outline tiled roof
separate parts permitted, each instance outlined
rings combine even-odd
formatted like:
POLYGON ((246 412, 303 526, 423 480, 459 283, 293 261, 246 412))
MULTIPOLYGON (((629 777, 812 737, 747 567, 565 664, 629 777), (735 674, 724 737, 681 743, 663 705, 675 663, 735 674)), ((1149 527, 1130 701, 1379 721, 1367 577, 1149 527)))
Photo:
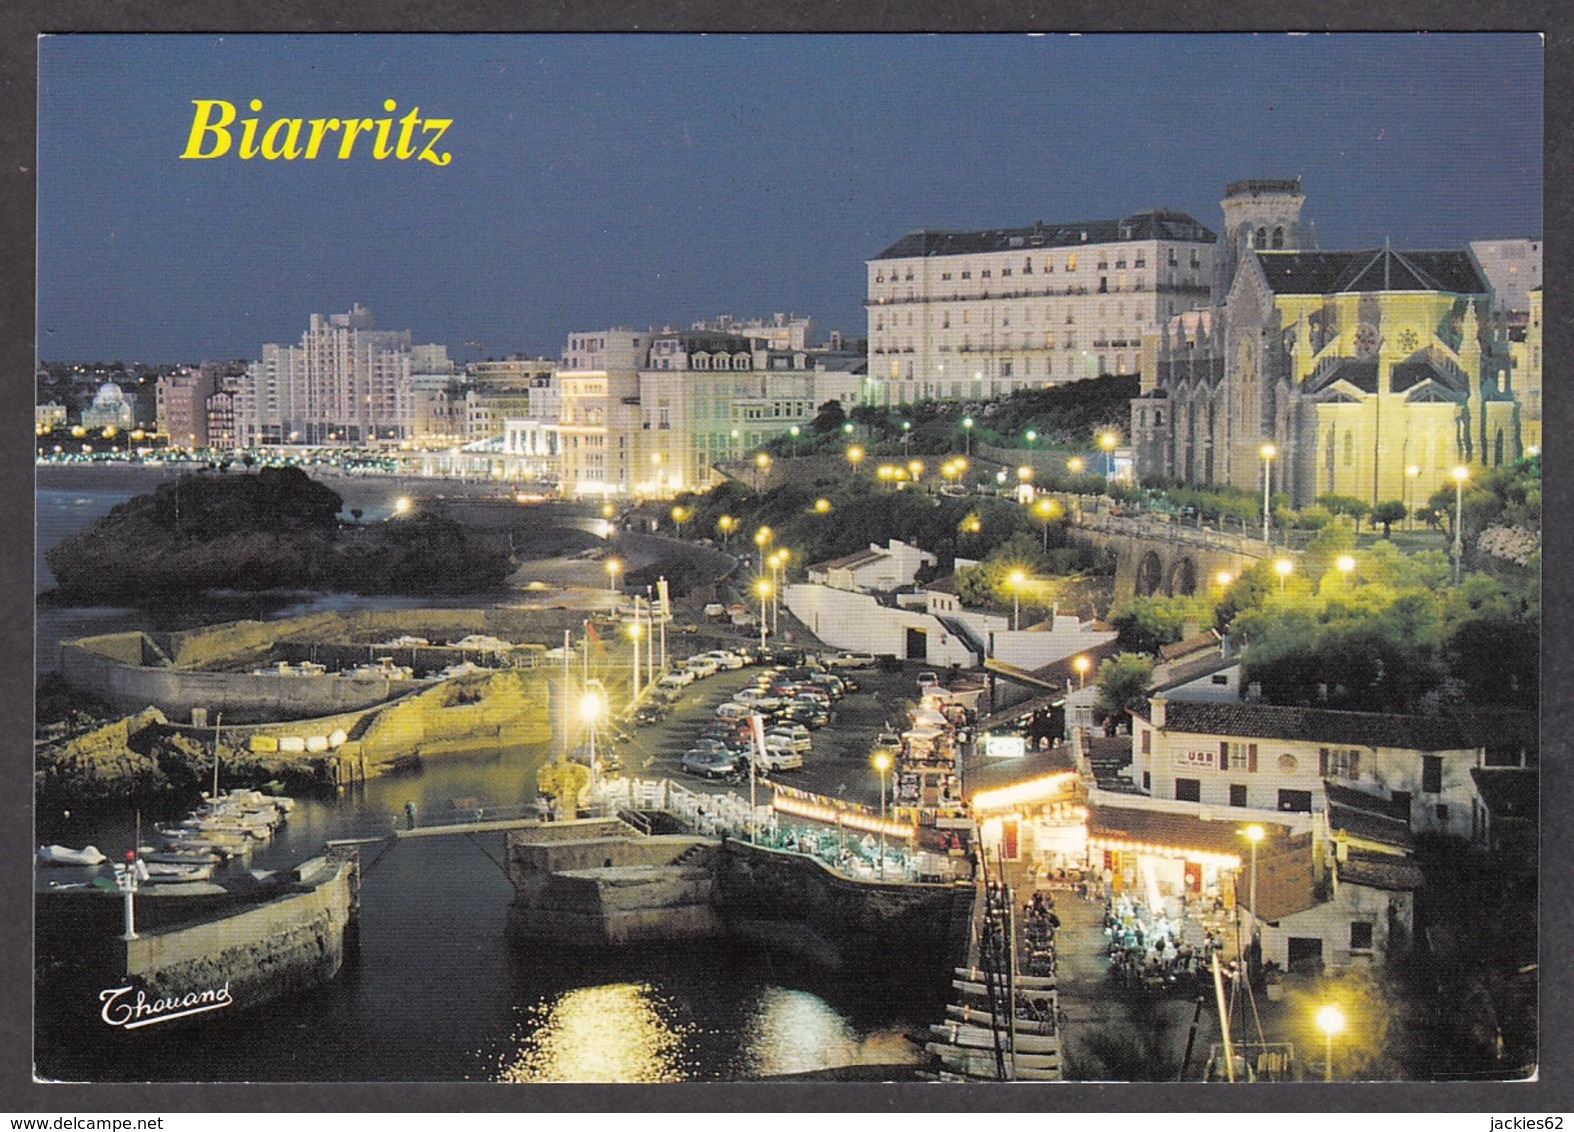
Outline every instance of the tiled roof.
POLYGON ((1327 819, 1331 829, 1359 839, 1406 850, 1414 849, 1414 842, 1408 821, 1395 816, 1390 801, 1325 779, 1324 788, 1328 804, 1327 819))
POLYGON ((1349 251, 1285 251, 1257 250, 1257 257, 1272 290, 1278 294, 1307 294, 1324 295, 1354 292, 1408 291, 1440 292, 1467 295, 1486 295, 1491 290, 1467 251, 1399 251, 1385 247, 1373 250, 1349 251))
MULTIPOLYGON (((1234 855, 1244 860, 1249 851, 1249 844, 1241 833, 1242 823, 1204 821, 1194 815, 1128 806, 1090 805, 1087 824, 1088 836, 1141 844, 1164 846, 1207 853, 1234 855)), ((1271 837, 1285 835, 1285 827, 1260 822, 1271 837)))
POLYGON ((1100 644, 1088 646, 1069 656, 1033 671, 1032 675, 1038 680, 1070 687, 1080 679, 1073 664, 1077 657, 1087 657, 1092 663, 1087 675, 1091 681, 1095 677, 1100 661, 1119 652, 1120 646, 1118 639, 1112 639, 1100 644))
POLYGON ((1177 642, 1161 646, 1159 656, 1162 661, 1169 661, 1205 650, 1217 650, 1220 638, 1215 631, 1209 630, 1177 642))
POLYGON ((872 259, 876 260, 1018 251, 1047 247, 1069 247, 1131 241, 1158 240, 1188 240, 1207 243, 1217 242, 1216 234, 1186 213, 1159 209, 1134 214, 1124 218, 1097 220, 1077 223, 1039 224, 1028 227, 959 232, 919 229, 907 234, 872 259))
POLYGON ((885 551, 864 550, 835 559, 811 565, 808 569, 815 572, 824 572, 836 569, 856 568, 874 563, 889 556, 885 551))
POLYGON ((1069 744, 1062 744, 1049 750, 1031 752, 1019 758, 987 760, 975 769, 970 767, 964 777, 964 797, 970 801, 979 792, 996 789, 1061 773, 1076 772, 1069 744))
POLYGON ((1411 858, 1379 853, 1372 853, 1350 850, 1347 860, 1336 863, 1337 874, 1341 882, 1394 891, 1411 891, 1423 887, 1424 876, 1419 866, 1411 858))
POLYGON ((953 595, 957 594, 956 575, 952 573, 932 580, 923 584, 921 588, 927 592, 953 595))
POLYGON ((1474 719, 1337 711, 1325 709, 1234 703, 1172 700, 1167 704, 1165 731, 1191 734, 1293 740, 1424 751, 1463 750, 1485 745, 1489 738, 1474 719))
POLYGON ((1308 833, 1273 844, 1266 841, 1258 848, 1256 911, 1259 919, 1268 922, 1277 922, 1284 918, 1315 907, 1326 899, 1317 884, 1314 869, 1314 842, 1308 833))
POLYGON ((1488 811, 1496 818, 1522 818, 1535 820, 1539 812, 1539 774, 1536 768, 1509 768, 1477 767, 1470 770, 1477 791, 1488 811))

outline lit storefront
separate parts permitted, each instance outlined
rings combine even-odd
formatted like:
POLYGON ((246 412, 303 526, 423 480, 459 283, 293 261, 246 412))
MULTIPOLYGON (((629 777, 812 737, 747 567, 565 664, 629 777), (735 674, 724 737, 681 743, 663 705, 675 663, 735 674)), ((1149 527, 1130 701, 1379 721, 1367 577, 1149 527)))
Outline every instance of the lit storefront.
POLYGON ((980 841, 989 856, 1027 862, 1040 871, 1079 870, 1085 864, 1087 852, 1085 795, 1067 749, 1062 748, 979 765, 965 776, 965 791, 979 829, 980 841))
MULTIPOLYGON (((1089 807, 1087 822, 1087 850, 1091 871, 1106 877, 1113 892, 1128 892, 1155 908, 1182 896, 1234 906, 1239 875, 1249 857, 1250 845, 1243 834, 1245 823, 1236 821, 1205 821, 1195 815, 1143 808, 1097 805, 1089 807)), ((1266 836, 1274 839, 1287 833, 1282 826, 1265 825, 1266 836)))

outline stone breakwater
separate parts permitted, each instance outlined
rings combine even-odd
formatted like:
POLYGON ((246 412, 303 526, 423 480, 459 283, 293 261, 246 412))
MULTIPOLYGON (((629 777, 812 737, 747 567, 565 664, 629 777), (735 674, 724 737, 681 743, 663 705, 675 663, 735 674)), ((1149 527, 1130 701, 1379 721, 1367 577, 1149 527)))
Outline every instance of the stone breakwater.
POLYGON ((841 877, 809 857, 726 840, 688 836, 642 836, 619 821, 551 823, 509 834, 508 866, 517 893, 509 914, 509 941, 518 948, 571 947, 685 946, 704 939, 762 947, 834 972, 900 977, 916 984, 945 980, 946 974, 966 951, 973 897, 971 885, 886 884, 841 877))

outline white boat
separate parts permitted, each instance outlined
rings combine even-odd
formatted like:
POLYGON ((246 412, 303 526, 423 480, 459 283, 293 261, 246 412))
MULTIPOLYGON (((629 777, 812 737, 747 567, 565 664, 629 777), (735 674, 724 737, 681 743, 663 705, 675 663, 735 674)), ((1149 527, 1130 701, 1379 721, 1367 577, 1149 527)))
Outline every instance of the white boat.
POLYGON ((151 846, 143 846, 138 848, 138 856, 144 861, 150 863, 196 865, 216 865, 224 859, 221 854, 211 849, 186 847, 176 848, 159 848, 151 846))
POLYGON ((107 859, 105 855, 95 847, 90 845, 79 850, 59 845, 45 845, 38 850, 37 857, 40 864, 66 866, 95 866, 104 863, 107 859))
POLYGON ((144 862, 147 875, 142 883, 155 884, 173 884, 198 882, 210 879, 214 872, 214 865, 174 864, 155 862, 150 863, 144 862))
MULTIPOLYGON (((993 1050, 996 1044, 996 1031, 991 1028, 951 1022, 931 1025, 930 1032, 935 1038, 962 1047, 993 1050)), ((999 1043, 1002 1049, 1023 1054, 1059 1054, 1060 1040, 1057 1036, 1028 1032, 1019 1026, 1014 1036, 1008 1028, 1003 1026, 999 1032, 999 1043)))
MULTIPOLYGON (((1057 980, 1052 976, 1040 976, 1017 974, 1009 978, 1017 991, 1055 990, 1057 980)), ((967 981, 983 984, 988 981, 988 974, 982 969, 966 967, 958 967, 953 970, 957 978, 967 981)), ((998 985, 1003 985, 1006 978, 1002 973, 995 976, 998 985)))
MULTIPOLYGON (((959 1004, 947 1004, 947 1017, 953 1021, 964 1022, 979 1026, 992 1027, 995 1023, 994 1015, 987 1009, 959 1004)), ((1019 1006, 1019 1013, 1015 1023, 1019 1034, 1024 1032, 1048 1035, 1055 1033, 1055 1025, 1051 1020, 1034 1017, 1024 1017, 1019 1006)))

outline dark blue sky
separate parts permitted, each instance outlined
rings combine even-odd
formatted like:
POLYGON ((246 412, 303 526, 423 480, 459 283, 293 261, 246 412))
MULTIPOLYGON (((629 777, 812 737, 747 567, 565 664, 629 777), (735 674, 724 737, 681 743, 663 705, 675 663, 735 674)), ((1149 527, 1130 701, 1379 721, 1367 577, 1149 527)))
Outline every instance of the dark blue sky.
POLYGON ((819 330, 863 334, 864 261, 913 227, 983 227, 1116 216, 1153 205, 1182 209, 1217 230, 1223 184, 1239 177, 1300 175, 1322 246, 1458 247, 1469 239, 1542 235, 1542 40, 1532 34, 1295 36, 60 36, 40 42, 38 352, 44 359, 165 361, 257 356, 262 341, 297 341, 309 315, 367 303, 383 327, 412 329, 416 340, 556 356, 568 331, 791 311, 814 316, 819 330), (413 161, 180 161, 196 98, 264 101, 261 117, 382 117, 384 98, 455 122, 442 142, 454 158, 444 169, 413 161))

